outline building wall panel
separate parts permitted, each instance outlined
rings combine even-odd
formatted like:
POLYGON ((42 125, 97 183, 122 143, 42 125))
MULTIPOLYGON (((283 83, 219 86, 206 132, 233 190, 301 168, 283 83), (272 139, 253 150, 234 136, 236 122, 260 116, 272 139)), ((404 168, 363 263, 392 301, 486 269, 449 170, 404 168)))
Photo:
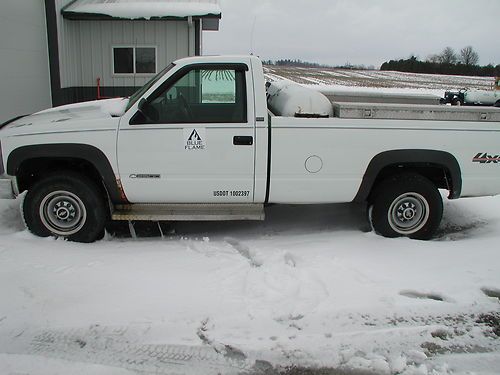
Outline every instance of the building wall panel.
POLYGON ((194 27, 189 28, 187 21, 124 21, 120 20, 100 21, 75 21, 65 20, 61 26, 63 30, 60 40, 60 52, 61 84, 62 88, 73 87, 89 87, 96 86, 97 77, 101 78, 101 86, 141 86, 150 79, 151 75, 122 76, 113 74, 112 57, 112 46, 155 46, 157 50, 157 70, 159 71, 171 62, 180 58, 194 55, 194 43, 189 41, 195 39, 194 27))
POLYGON ((144 45, 157 47, 157 72, 171 62, 182 57, 195 55, 196 51, 195 47, 196 27, 189 27, 187 20, 170 20, 70 20, 64 19, 61 14, 61 9, 72 0, 54 0, 56 5, 56 13, 58 29, 58 40, 61 89, 58 95, 59 99, 57 104, 93 99, 97 98, 97 78, 100 78, 101 89, 101 95, 108 96, 121 96, 130 94, 149 80, 152 75, 121 76, 113 74, 112 57, 112 46, 139 46, 144 45))
POLYGON ((43 0, 1 0, 0 5, 0 70, 1 74, 0 95, 0 123, 19 115, 35 112, 51 106, 51 97, 47 37, 45 15, 45 6, 43 0))

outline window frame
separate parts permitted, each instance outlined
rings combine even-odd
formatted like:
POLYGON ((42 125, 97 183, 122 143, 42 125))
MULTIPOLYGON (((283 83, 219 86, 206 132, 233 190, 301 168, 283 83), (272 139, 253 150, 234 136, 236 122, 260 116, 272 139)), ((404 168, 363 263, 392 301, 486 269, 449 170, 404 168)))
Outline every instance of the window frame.
MULTIPOLYGON (((242 92, 242 98, 244 105, 244 122, 233 122, 230 124, 237 124, 246 125, 250 124, 249 117, 248 88, 249 84, 247 74, 250 70, 248 65, 245 63, 200 63, 198 64, 192 64, 184 66, 175 72, 165 81, 150 94, 147 98, 143 97, 149 104, 156 99, 160 95, 174 86, 180 79, 193 70, 230 70, 241 71, 243 75, 242 92)), ((139 123, 135 121, 140 111, 137 111, 130 119, 129 125, 141 126, 142 125, 166 125, 179 124, 177 123, 156 124, 154 123, 139 123)), ((181 124, 217 124, 212 122, 182 122, 181 124)))
POLYGON ((146 77, 155 76, 158 72, 158 47, 155 45, 111 45, 111 71, 112 77, 122 78, 133 77, 146 77), (137 68, 136 63, 137 63, 136 56, 136 48, 151 48, 155 50, 155 72, 149 73, 136 73, 137 68), (132 49, 133 53, 133 67, 134 73, 115 73, 115 56, 114 52, 115 48, 128 48, 132 49))

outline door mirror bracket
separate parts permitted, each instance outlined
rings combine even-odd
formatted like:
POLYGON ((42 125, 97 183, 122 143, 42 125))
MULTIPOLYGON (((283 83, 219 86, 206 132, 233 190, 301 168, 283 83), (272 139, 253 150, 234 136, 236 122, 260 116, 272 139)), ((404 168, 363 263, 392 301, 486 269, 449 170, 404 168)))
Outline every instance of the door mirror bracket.
POLYGON ((139 102, 137 108, 137 112, 132 118, 130 124, 133 125, 149 123, 154 123, 158 121, 158 114, 155 108, 143 97, 139 102))

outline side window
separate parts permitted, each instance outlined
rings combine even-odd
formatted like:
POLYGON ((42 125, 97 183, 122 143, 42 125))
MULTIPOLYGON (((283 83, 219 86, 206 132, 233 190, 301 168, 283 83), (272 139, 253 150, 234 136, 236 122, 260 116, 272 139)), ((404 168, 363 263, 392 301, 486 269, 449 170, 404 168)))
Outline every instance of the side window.
POLYGON ((161 124, 178 123, 247 123, 247 104, 245 74, 242 70, 220 68, 200 69, 196 68, 188 71, 175 82, 160 90, 147 99, 147 103, 143 109, 143 116, 148 118, 140 123, 157 123, 161 124))
POLYGON ((202 103, 235 104, 236 102, 236 71, 232 70, 202 70, 201 73, 202 78, 201 87, 202 87, 201 98, 202 103))

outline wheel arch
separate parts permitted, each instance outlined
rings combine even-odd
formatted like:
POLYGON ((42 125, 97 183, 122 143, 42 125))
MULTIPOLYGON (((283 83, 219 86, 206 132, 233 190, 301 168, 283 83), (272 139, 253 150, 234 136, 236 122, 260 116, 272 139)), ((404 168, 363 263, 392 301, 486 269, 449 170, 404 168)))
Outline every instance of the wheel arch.
POLYGON ((387 151, 378 154, 371 160, 366 170, 354 201, 357 202, 363 202, 367 200, 374 187, 382 180, 393 175, 410 171, 418 173, 435 183, 437 187, 449 189, 449 199, 455 199, 459 198, 461 194, 462 184, 461 170, 458 162, 454 156, 447 152, 443 151, 420 149, 402 149, 387 151))
POLYGON ((104 186, 107 194, 113 203, 126 203, 127 200, 119 180, 116 176, 106 155, 100 150, 94 146, 83 144, 68 144, 49 144, 22 146, 12 151, 9 155, 7 161, 7 173, 12 176, 16 176, 19 192, 26 190, 47 173, 53 172, 55 170, 73 170, 81 173, 95 181, 101 186, 104 186))

